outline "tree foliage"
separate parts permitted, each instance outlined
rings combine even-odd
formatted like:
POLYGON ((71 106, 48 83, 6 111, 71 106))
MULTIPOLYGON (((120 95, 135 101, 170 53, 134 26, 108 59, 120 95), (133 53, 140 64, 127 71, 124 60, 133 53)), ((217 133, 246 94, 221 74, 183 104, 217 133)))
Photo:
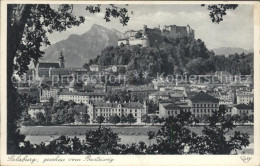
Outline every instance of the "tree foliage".
POLYGON ((128 123, 131 125, 131 124, 136 122, 137 120, 133 115, 131 112, 130 114, 128 114, 126 118, 128 123))
POLYGON ((109 122, 115 124, 115 125, 120 122, 120 117, 117 115, 113 115, 109 117, 109 122))
POLYGON ((202 132, 205 136, 203 138, 204 146, 205 147, 200 150, 204 152, 202 153, 213 154, 229 154, 233 151, 241 150, 244 146, 245 147, 249 145, 249 135, 246 133, 242 133, 238 131, 235 131, 233 136, 232 134, 228 139, 225 135, 236 127, 234 124, 234 118, 225 119, 226 111, 226 107, 222 105, 223 106, 220 106, 219 110, 214 112, 213 117, 212 115, 209 119, 209 126, 205 126, 202 132))
MULTIPOLYGON (((219 24, 219 23, 223 21, 223 15, 224 17, 227 13, 227 10, 235 10, 238 6, 238 4, 216 4, 212 5, 207 5, 207 9, 210 11, 209 15, 211 19, 212 22, 215 23, 219 24)), ((200 5, 204 7, 206 5, 204 4, 202 5, 200 5)))

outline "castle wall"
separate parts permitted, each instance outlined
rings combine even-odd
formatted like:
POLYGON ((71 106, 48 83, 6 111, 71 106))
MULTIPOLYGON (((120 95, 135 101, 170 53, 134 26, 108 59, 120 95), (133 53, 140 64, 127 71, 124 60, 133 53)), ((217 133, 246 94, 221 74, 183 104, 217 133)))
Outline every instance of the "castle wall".
POLYGON ((143 46, 144 47, 148 47, 149 46, 149 42, 148 39, 142 38, 138 39, 130 39, 129 41, 129 45, 139 45, 139 44, 143 46))
POLYGON ((147 25, 144 25, 142 30, 136 31, 133 30, 125 32, 125 37, 128 39, 122 39, 118 41, 118 47, 122 43, 126 45, 141 45, 144 47, 150 47, 148 46, 154 47, 158 47, 163 41, 163 36, 165 36, 173 38, 181 38, 187 36, 189 36, 193 38, 193 40, 195 36, 194 34, 195 32, 194 31, 189 25, 185 26, 178 26, 174 25, 164 26, 162 30, 160 28, 156 28, 150 29, 152 28, 147 28, 147 25), (139 31, 142 33, 142 37, 140 38, 135 38, 136 33, 140 32, 139 31))

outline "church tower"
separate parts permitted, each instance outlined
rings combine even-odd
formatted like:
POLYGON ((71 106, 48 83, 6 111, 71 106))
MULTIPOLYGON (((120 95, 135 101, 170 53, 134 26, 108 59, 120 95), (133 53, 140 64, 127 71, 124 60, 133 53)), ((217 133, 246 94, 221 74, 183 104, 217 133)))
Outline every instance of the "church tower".
POLYGON ((62 52, 61 51, 59 58, 59 62, 60 68, 65 68, 65 60, 63 54, 62 56, 62 52))

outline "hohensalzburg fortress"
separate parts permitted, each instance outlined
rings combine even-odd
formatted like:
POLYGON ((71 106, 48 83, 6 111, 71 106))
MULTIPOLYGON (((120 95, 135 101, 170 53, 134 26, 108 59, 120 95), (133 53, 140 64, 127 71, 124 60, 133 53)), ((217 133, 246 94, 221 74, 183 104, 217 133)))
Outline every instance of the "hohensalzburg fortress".
POLYGON ((123 39, 119 39, 118 42, 118 46, 123 45, 121 44, 128 45, 141 45, 144 47, 152 47, 160 45, 163 41, 163 36, 174 38, 190 37, 194 39, 195 35, 195 33, 193 29, 188 25, 187 26, 165 25, 161 30, 160 25, 152 29, 151 28, 147 28, 147 25, 144 25, 142 30, 130 30, 125 32, 125 38, 123 39))

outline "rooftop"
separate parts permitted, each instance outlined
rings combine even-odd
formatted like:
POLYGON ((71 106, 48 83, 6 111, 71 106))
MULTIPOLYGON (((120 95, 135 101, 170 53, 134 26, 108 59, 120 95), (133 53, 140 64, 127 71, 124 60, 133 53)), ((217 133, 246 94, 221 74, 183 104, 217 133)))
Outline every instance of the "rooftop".
POLYGON ((165 103, 164 108, 169 109, 177 109, 181 108, 177 105, 173 103, 168 103, 170 104, 166 104, 165 103))
POLYGON ((59 63, 47 62, 40 62, 38 66, 38 68, 60 68, 59 63))
POLYGON ((103 92, 104 93, 100 92, 86 92, 88 93, 84 92, 60 92, 59 95, 68 95, 83 96, 104 96, 107 94, 103 92))
POLYGON ((234 106, 238 109, 253 109, 251 107, 245 104, 241 104, 234 106))
POLYGON ((96 103, 94 104, 96 108, 97 107, 105 107, 114 108, 118 107, 119 104, 121 104, 121 107, 128 108, 138 108, 136 109, 145 108, 142 106, 144 105, 139 102, 135 102, 121 103, 112 103, 108 102, 110 103, 104 102, 99 102, 101 103, 96 103))
POLYGON ((169 94, 165 91, 157 91, 159 92, 155 92, 149 95, 150 96, 169 96, 169 94))
POLYGON ((191 99, 193 101, 191 102, 203 101, 218 102, 219 102, 219 99, 216 98, 202 91, 201 91, 191 99))
POLYGON ((45 109, 47 107, 39 104, 31 104, 29 108, 30 109, 45 109))

